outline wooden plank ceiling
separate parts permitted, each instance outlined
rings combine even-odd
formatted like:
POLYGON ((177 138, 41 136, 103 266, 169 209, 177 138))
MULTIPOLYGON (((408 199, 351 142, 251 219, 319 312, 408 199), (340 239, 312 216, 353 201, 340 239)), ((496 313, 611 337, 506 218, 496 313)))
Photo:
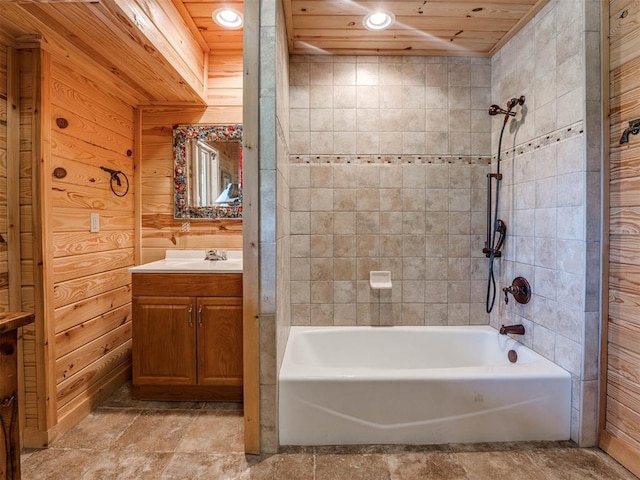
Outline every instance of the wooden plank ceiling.
POLYGON ((497 50, 549 1, 547 0, 424 0, 402 1, 389 0, 377 1, 344 0, 283 0, 290 54, 401 55, 490 56, 497 50), (386 10, 395 14, 397 20, 389 29, 378 32, 368 31, 362 24, 363 16, 374 10, 386 10))
POLYGON ((214 55, 225 55, 234 54, 242 51, 243 45, 243 29, 231 30, 225 29, 216 24, 212 18, 212 13, 217 9, 223 7, 232 8, 243 14, 243 0, 173 0, 176 6, 192 29, 195 28, 211 53, 214 55))
POLYGON ((20 44, 28 37, 41 37, 44 43, 82 64, 95 62, 116 77, 119 82, 135 91, 138 103, 206 103, 205 52, 183 20, 174 5, 166 0, 105 0, 88 2, 46 1, 20 1, 0 2, 0 35, 14 37, 20 44))
MULTIPOLYGON (((93 58, 126 83, 142 91, 142 103, 203 103, 205 95, 202 56, 218 57, 242 52, 243 29, 226 30, 216 25, 211 16, 216 7, 227 6, 243 11, 243 0, 79 0, 75 1, 53 0, 0 0, 0 30, 12 36, 49 33, 70 40, 77 46, 78 54, 93 58)), ((290 54, 303 54, 490 56, 546 4, 548 0, 420 0, 407 1, 386 0, 283 0, 290 54), (365 14, 376 9, 391 10, 396 16, 396 23, 386 31, 372 32, 365 29, 361 22, 365 14)))
MULTIPOLYGON (((290 54, 403 55, 490 56, 497 50, 543 7, 549 0, 424 0, 402 1, 395 0, 373 1, 349 0, 283 0, 290 54), (388 10, 396 14, 396 23, 390 29, 380 32, 367 31, 362 24, 363 16, 374 10, 388 10)), ((208 48, 213 55, 223 55, 242 51, 242 30, 224 30, 212 20, 211 12, 224 5, 243 12, 243 0, 173 0, 185 18, 199 34, 204 48, 208 48)))

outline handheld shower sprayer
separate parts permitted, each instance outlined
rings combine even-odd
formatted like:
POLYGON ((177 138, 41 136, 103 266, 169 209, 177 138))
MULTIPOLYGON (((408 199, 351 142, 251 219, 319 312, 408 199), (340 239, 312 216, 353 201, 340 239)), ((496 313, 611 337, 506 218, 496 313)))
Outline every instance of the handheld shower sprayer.
POLYGON ((512 112, 505 110, 498 105, 494 104, 490 106, 488 111, 489 115, 493 116, 501 114, 506 115, 515 116, 515 112, 512 112))
POLYGON ((517 116, 514 107, 525 104, 525 96, 523 95, 517 98, 515 96, 507 101, 507 109, 504 109, 498 105, 494 104, 489 107, 488 112, 490 116, 500 115, 504 115, 504 120, 499 138, 496 166, 496 173, 487 173, 487 235, 485 245, 483 252, 489 259, 489 270, 486 303, 486 309, 487 313, 491 313, 495 302, 496 292, 496 285, 494 273, 494 259, 501 257, 501 251, 505 238, 507 228, 505 222, 498 218, 500 194, 500 185, 502 178, 500 171, 501 155, 503 134, 509 118, 517 116), (495 199, 494 196, 494 179, 495 181, 495 199))

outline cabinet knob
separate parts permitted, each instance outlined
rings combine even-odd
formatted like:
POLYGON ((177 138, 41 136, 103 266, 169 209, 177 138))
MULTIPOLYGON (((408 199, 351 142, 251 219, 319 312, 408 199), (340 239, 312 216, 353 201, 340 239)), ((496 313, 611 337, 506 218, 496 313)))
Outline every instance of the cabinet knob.
POLYGON ((189 304, 188 317, 189 326, 193 326, 193 320, 192 316, 193 306, 189 304))
POLYGON ((203 307, 201 306, 199 307, 198 316, 198 324, 201 328, 202 326, 202 313, 203 307))

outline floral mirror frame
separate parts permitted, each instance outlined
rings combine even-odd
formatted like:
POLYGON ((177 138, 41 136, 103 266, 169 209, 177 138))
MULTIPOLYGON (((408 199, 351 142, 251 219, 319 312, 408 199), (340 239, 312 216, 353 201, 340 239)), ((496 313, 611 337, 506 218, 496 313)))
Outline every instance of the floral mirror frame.
POLYGON ((213 205, 201 207, 187 204, 188 193, 187 174, 187 144, 189 139, 197 139, 206 141, 225 142, 238 141, 240 145, 238 159, 240 184, 242 184, 242 138, 243 128, 242 124, 226 125, 193 124, 173 125, 174 174, 174 219, 214 219, 219 218, 242 219, 242 193, 238 204, 230 205, 213 205))

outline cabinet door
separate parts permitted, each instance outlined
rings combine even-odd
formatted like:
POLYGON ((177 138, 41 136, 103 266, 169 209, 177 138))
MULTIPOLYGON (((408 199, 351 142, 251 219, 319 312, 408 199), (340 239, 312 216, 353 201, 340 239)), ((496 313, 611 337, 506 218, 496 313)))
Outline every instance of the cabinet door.
POLYGON ((132 328, 133 346, 132 350, 133 360, 133 385, 192 385, 196 383, 196 366, 195 297, 167 297, 133 296, 133 323, 132 328))
POLYGON ((198 384, 203 385, 217 385, 242 386, 242 343, 243 339, 242 330, 242 297, 198 298, 198 327, 197 340, 198 376, 198 384))

